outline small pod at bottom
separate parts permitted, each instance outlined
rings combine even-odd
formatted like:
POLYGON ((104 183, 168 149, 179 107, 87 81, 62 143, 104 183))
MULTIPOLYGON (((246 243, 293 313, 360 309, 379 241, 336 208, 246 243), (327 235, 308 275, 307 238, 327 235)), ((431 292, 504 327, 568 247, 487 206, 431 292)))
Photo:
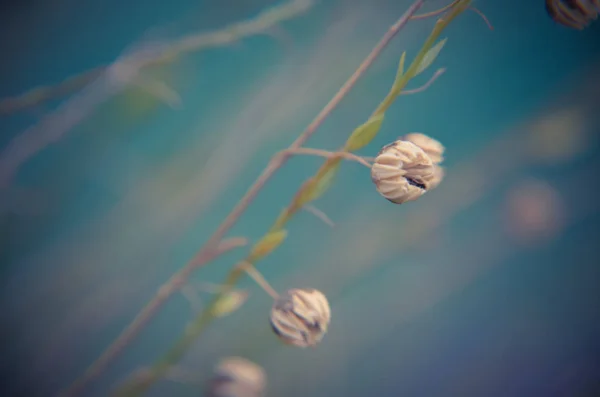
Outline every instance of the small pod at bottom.
POLYGON ((264 370, 258 365, 250 361, 240 357, 230 357, 220 361, 215 370, 215 374, 209 385, 208 396, 211 397, 262 397, 265 395, 266 381, 266 376, 264 370))
POLYGON ((275 333, 284 343, 300 347, 313 347, 320 342, 327 331, 331 316, 329 304, 324 294, 317 290, 313 289, 290 289, 275 301, 271 311, 270 322, 272 328, 275 333))

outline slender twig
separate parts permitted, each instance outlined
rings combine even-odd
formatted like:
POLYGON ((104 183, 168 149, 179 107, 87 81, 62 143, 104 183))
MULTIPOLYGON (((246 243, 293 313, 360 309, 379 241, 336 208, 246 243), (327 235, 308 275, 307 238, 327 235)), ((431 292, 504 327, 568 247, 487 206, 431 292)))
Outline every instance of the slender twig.
MULTIPOLYGON (((429 12, 412 16, 410 20, 416 20, 423 19, 439 15, 447 11, 459 3, 460 0, 454 0, 453 2, 439 9, 429 12)), ((478 14, 484 21, 487 25, 490 30, 493 30, 493 27, 483 12, 476 8, 471 6, 467 8, 478 14)))
POLYGON ((315 216, 321 220, 329 226, 333 228, 335 225, 334 223, 325 213, 314 206, 309 204, 304 206, 303 209, 315 216))
POLYGON ((454 0, 453 2, 439 9, 429 12, 412 16, 410 19, 413 20, 425 19, 439 15, 447 11, 456 5, 457 5, 460 0, 454 0))
POLYGON ((347 160, 355 161, 367 167, 367 168, 371 168, 371 164, 363 158, 352 153, 339 151, 335 152, 319 149, 301 147, 296 149, 288 149, 281 152, 280 151, 280 155, 296 154, 305 155, 309 155, 322 157, 329 158, 333 158, 337 157, 346 159, 347 160))
MULTIPOLYGON (((308 10, 313 5, 313 0, 292 0, 282 5, 270 8, 251 19, 235 23, 215 31, 189 35, 176 40, 164 46, 162 50, 144 60, 140 67, 148 66, 161 63, 174 58, 181 54, 187 53, 213 47, 218 47, 230 44, 246 37, 263 33, 275 27, 280 23, 286 20, 291 19, 308 10)), ((98 67, 67 79, 56 85, 38 87, 17 96, 0 99, 0 115, 14 113, 38 105, 43 102, 74 93, 94 81, 108 69, 110 65, 98 67)), ((136 58, 135 53, 130 56, 136 58)))
POLYGON ((490 30, 494 30, 493 26, 483 12, 482 12, 478 9, 474 7, 470 7, 470 9, 479 15, 484 21, 487 25, 490 30))
MULTIPOLYGON (((172 365, 178 362, 192 344, 210 322, 214 319, 213 310, 225 292, 222 292, 209 303, 208 308, 187 327, 184 335, 176 341, 170 349, 151 368, 152 376, 144 382, 136 383, 129 382, 118 390, 116 396, 139 396, 150 389, 154 382, 158 381, 172 365)), ((395 81, 391 91, 379 105, 374 112, 375 116, 382 115, 391 105, 413 76, 429 50, 449 23, 466 9, 471 0, 461 0, 455 9, 450 12, 447 18, 438 20, 432 32, 406 72, 399 81, 395 81)), ((268 232, 255 248, 260 247, 260 242, 267 241, 283 231, 283 228, 292 217, 306 202, 314 199, 315 187, 323 188, 317 184, 322 181, 323 176, 336 168, 341 158, 328 158, 315 176, 306 181, 296 194, 290 205, 282 212, 268 232)), ((220 234, 228 231, 254 198, 266 181, 289 157, 289 153, 278 154, 272 158, 267 168, 209 240, 203 249, 210 253, 211 244, 219 240, 220 234)), ((362 67, 368 60, 370 65, 383 48, 382 43, 387 44, 399 29, 407 23, 411 16, 424 2, 417 0, 388 32, 355 73, 356 74, 367 69, 362 67)), ((304 142, 314 133, 311 126, 320 124, 328 113, 323 112, 333 110, 332 102, 341 100, 340 96, 349 83, 348 81, 326 107, 300 136, 288 149, 294 150, 300 148, 304 142)), ((225 282, 229 289, 234 288, 236 283, 245 271, 236 265, 229 273, 225 282)), ((248 255, 245 260, 252 264, 257 260, 254 248, 248 255)), ((346 150, 348 143, 340 150, 346 150)), ((265 255, 260 253, 259 258, 265 255)))
MULTIPOLYGON (((98 376, 127 346, 164 304, 172 293, 176 292, 196 268, 210 261, 220 254, 217 249, 221 241, 253 201, 260 191, 275 173, 280 168, 285 164, 292 154, 288 153, 274 156, 260 175, 205 244, 200 250, 194 260, 181 269, 166 282, 155 297, 153 297, 125 330, 90 367, 86 372, 64 395, 71 396, 79 394, 87 383, 98 376)), ((395 24, 388 29, 382 38, 345 83, 308 126, 288 148, 292 150, 299 149, 316 131, 330 114, 336 108, 400 30, 406 25, 410 18, 422 5, 425 0, 416 0, 395 24)))
POLYGON ((250 276, 264 291, 274 299, 278 299, 279 295, 276 291, 268 282, 256 268, 250 263, 246 261, 242 261, 238 266, 250 276))
MULTIPOLYGON (((152 300, 141 310, 130 324, 102 354, 86 371, 86 372, 67 389, 60 394, 64 396, 75 396, 82 392, 87 383, 99 376, 107 367, 120 353, 137 335, 141 329, 145 326, 170 296, 182 288, 185 284, 193 270, 197 268, 199 262, 194 257, 185 268, 173 275, 169 281, 162 285, 152 300)), ((210 254, 209 258, 212 259, 236 248, 246 244, 246 239, 242 238, 233 238, 223 240, 210 254)), ((206 261, 207 256, 203 256, 203 261, 206 261)))
POLYGON ((420 87, 413 89, 405 90, 400 94, 403 95, 408 95, 413 94, 420 93, 428 89, 446 70, 445 68, 442 68, 437 70, 434 74, 425 84, 420 87))

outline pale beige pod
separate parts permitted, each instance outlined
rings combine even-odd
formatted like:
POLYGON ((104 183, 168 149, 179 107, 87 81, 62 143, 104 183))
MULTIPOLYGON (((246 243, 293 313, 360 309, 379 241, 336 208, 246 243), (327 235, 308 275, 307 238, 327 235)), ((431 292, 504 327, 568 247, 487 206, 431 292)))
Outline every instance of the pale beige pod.
POLYGON ((400 138, 400 139, 411 142, 416 145, 420 147, 431 159, 433 164, 439 164, 444 160, 443 155, 445 148, 440 142, 424 134, 420 133, 409 133, 400 138))
POLYGON ((284 343, 300 347, 305 347, 314 346, 321 341, 327 330, 331 317, 331 313, 328 301, 324 294, 317 290, 313 289, 291 289, 275 300, 271 311, 270 322, 272 329, 284 343))
POLYGON ((404 140, 397 140, 391 144, 384 146, 377 156, 371 169, 371 177, 381 195, 393 203, 400 204, 417 199, 433 186, 436 181, 436 170, 430 157, 418 146, 411 142, 404 140))
POLYGON ((266 383, 266 376, 264 370, 258 365, 250 361, 240 357, 230 357, 220 361, 215 370, 215 374, 210 384, 208 392, 208 397, 261 397, 265 395, 266 383))
POLYGON ((429 188, 429 190, 435 189, 441 182, 445 176, 445 172, 444 168, 438 165, 434 165, 434 177, 431 182, 429 188))

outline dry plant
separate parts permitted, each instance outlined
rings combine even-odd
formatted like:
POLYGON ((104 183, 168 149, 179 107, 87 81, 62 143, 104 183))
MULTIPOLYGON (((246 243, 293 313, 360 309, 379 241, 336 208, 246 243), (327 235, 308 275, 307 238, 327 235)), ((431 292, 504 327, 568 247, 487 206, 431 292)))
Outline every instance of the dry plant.
MULTIPOLYGON (((275 250, 287 237, 286 224, 302 208, 314 214, 330 225, 332 221, 312 204, 328 190, 344 159, 357 162, 369 168, 377 191, 392 203, 400 204, 417 199, 425 193, 436 188, 443 178, 443 170, 440 165, 444 148, 439 142, 422 134, 414 133, 407 135, 384 147, 375 157, 369 158, 354 154, 372 141, 380 130, 386 112, 400 95, 417 93, 426 90, 445 70, 438 69, 425 85, 411 90, 405 88, 412 79, 429 68, 446 43, 446 39, 439 40, 441 34, 451 21, 469 8, 481 13, 471 7, 471 0, 457 0, 437 11, 416 15, 425 0, 416 0, 386 33, 354 73, 310 124, 289 147, 273 156, 263 172, 192 260, 171 277, 139 313, 130 324, 102 354, 62 395, 73 396, 81 394, 87 385, 101 374, 137 336, 171 296, 184 288, 193 272, 226 252, 246 244, 245 238, 226 236, 270 178, 294 155, 307 155, 323 157, 325 161, 314 176, 304 182, 288 206, 282 211, 266 234, 251 249, 245 258, 233 267, 223 284, 215 290, 215 296, 187 327, 184 335, 179 338, 160 360, 132 377, 116 391, 116 395, 142 395, 157 381, 168 376, 185 353, 213 320, 238 308, 243 302, 235 286, 244 274, 251 276, 274 300, 271 315, 271 324, 276 334, 286 343, 301 347, 315 346, 326 333, 331 314, 325 293, 309 288, 292 288, 280 296, 256 270, 255 264, 275 250), (402 54, 395 79, 389 92, 365 123, 357 127, 339 150, 331 151, 304 147, 304 145, 364 74, 394 37, 412 19, 423 19, 441 15, 422 47, 405 71, 406 52, 402 54)), ((311 0, 294 0, 282 6, 269 9, 256 18, 207 36, 191 37, 140 60, 141 64, 136 64, 133 72, 146 65, 172 58, 180 53, 213 45, 222 45, 257 32, 291 17, 307 9, 312 4, 311 0)), ((42 89, 2 103, 3 112, 17 110, 50 98, 78 85, 70 82, 62 88, 42 89)), ((86 75, 82 76, 73 81, 86 81, 86 75)))
MULTIPOLYGON (((164 43, 157 48, 150 48, 140 49, 128 55, 118 63, 104 66, 100 66, 71 77, 56 85, 44 86, 37 87, 17 96, 0 99, 0 115, 17 113, 39 105, 47 101, 65 96, 79 91, 111 70, 117 65, 119 72, 129 72, 135 74, 146 67, 172 61, 181 55, 213 47, 220 47, 234 43, 249 36, 260 34, 274 28, 282 22, 296 17, 307 11, 313 6, 314 0, 292 0, 281 5, 271 8, 251 19, 236 23, 230 25, 212 32, 193 34, 185 36, 172 42, 164 43)), ((156 86, 152 85, 146 88, 152 91, 156 86)), ((144 83, 137 81, 132 83, 144 83)))
POLYGON ((251 19, 232 24, 216 31, 188 35, 172 41, 135 43, 109 65, 98 67, 70 78, 57 85, 39 87, 17 96, 0 100, 0 115, 14 113, 18 111, 35 107, 43 103, 70 94, 74 95, 59 106, 56 110, 41 118, 41 120, 15 136, 0 154, 0 189, 8 187, 21 165, 49 145, 61 139, 105 103, 115 96, 131 88, 141 89, 145 93, 162 101, 173 108, 177 108, 181 102, 178 93, 163 81, 144 75, 145 71, 153 67, 172 63, 187 53, 197 52, 205 49, 229 45, 247 37, 271 31, 284 21, 299 16, 312 7, 314 0, 291 0, 281 5, 270 8, 251 19))

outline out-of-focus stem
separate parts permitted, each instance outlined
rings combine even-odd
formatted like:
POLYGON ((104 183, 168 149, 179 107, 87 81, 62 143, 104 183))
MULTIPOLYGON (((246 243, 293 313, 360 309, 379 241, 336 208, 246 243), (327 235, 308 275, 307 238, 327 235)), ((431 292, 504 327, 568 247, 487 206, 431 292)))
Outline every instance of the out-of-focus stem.
MULTIPOLYGON (((398 32, 404 27, 411 17, 422 5, 424 0, 416 0, 400 19, 388 30, 380 41, 350 78, 307 128, 292 144, 284 153, 274 156, 267 167, 206 244, 202 252, 210 252, 211 246, 220 240, 239 218, 268 180, 288 159, 292 152, 299 150, 326 118, 340 102, 398 32)), ((172 347, 151 369, 151 375, 143 382, 137 382, 127 383, 117 391, 117 396, 139 396, 148 390, 152 384, 162 377, 174 363, 178 361, 213 318, 212 309, 218 302, 222 295, 229 291, 225 290, 210 302, 208 306, 198 318, 189 326, 184 335, 172 347)), ((443 29, 447 23, 438 24, 426 42, 423 48, 411 65, 408 72, 414 72, 427 51, 443 29)), ((228 275, 225 285, 232 289, 245 271, 237 265, 228 275)), ((295 212, 288 208, 283 217, 278 218, 274 228, 279 228, 285 225, 295 212)), ((462 11, 451 14, 448 22, 462 11)), ((324 166, 335 160, 335 158, 329 158, 324 166)), ((403 88, 410 78, 409 76, 404 83, 403 88)), ((461 0, 469 4, 470 0, 461 0)))
MULTIPOLYGON (((270 8, 254 18, 227 26, 212 32, 195 34, 185 36, 167 45, 161 50, 144 60, 139 66, 143 67, 166 62, 181 54, 196 51, 207 48, 223 46, 247 37, 265 32, 286 20, 291 19, 308 10, 313 5, 313 0, 292 0, 282 5, 270 8)), ((17 96, 0 99, 0 115, 15 113, 38 105, 46 101, 74 93, 88 84, 94 81, 105 72, 111 65, 100 66, 69 78, 56 85, 38 87, 17 96)), ((135 53, 128 56, 135 58, 137 54, 135 53)))
MULTIPOLYGON (((132 340, 136 337, 139 332, 149 321, 171 295, 182 288, 185 284, 191 273, 197 266, 197 262, 195 257, 185 268, 171 277, 168 282, 162 285, 155 296, 138 314, 131 323, 119 336, 86 371, 83 376, 70 385, 70 387, 61 393, 61 396, 75 396, 82 392, 87 384, 101 374, 108 366, 132 340)), ((245 238, 232 238, 223 240, 212 254, 214 258, 236 248, 245 245, 247 242, 245 238)))

